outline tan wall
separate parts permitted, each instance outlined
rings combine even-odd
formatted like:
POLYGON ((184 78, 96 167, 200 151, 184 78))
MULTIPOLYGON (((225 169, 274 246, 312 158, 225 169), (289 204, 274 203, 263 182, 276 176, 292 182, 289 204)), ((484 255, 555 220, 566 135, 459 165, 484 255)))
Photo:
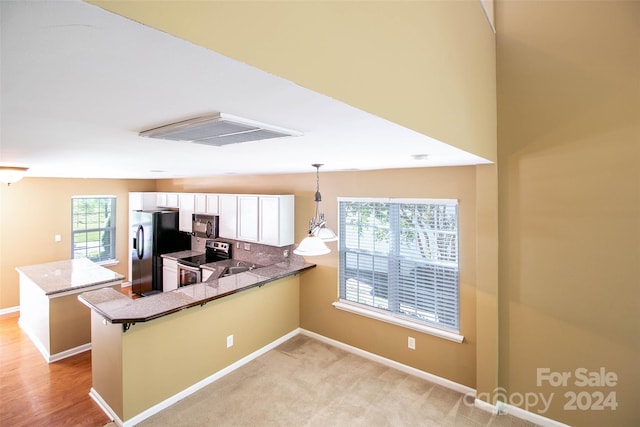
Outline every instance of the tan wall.
MULTIPOLYGON (((389 197, 454 198, 460 201, 460 230, 461 332, 465 337, 464 344, 458 344, 335 309, 330 304, 338 299, 338 255, 336 243, 330 243, 333 252, 325 256, 308 258, 319 266, 302 277, 301 296, 301 327, 377 354, 472 387, 476 385, 476 262, 477 240, 476 195, 486 191, 485 185, 495 186, 495 179, 484 179, 476 185, 476 167, 430 168, 365 172, 320 173, 320 188, 323 199, 321 207, 331 227, 337 232, 337 197, 389 197), (416 337, 416 350, 407 349, 407 339, 409 335, 416 337)), ((157 186, 158 191, 276 193, 295 194, 296 242, 300 242, 306 233, 306 225, 314 213, 315 172, 310 174, 212 178, 177 180, 159 180, 157 186)), ((495 346, 487 353, 489 358, 497 356, 495 346)), ((495 227, 486 229, 485 233, 495 233, 495 227)), ((498 276, 495 264, 491 274, 498 276)), ((495 220, 495 203, 492 216, 495 220)), ((495 339, 496 329, 494 324, 493 334, 495 339)))
POLYGON ((640 135, 640 1, 586 1, 582 2, 500 1, 497 5, 500 225, 500 383, 510 393, 555 393, 551 409, 543 415, 577 426, 640 426, 640 367, 640 135), (564 405, 570 402, 565 392, 587 393, 584 402, 595 392, 615 393, 618 405, 615 410, 565 410, 564 405), (576 387, 575 369, 598 371, 602 368, 618 376, 616 387, 576 387), (567 387, 537 386, 537 368, 571 373, 567 387))
MULTIPOLYGON (((455 198, 460 200, 461 216, 461 327, 466 339, 464 344, 455 344, 334 309, 330 304, 337 298, 337 272, 338 260, 335 243, 330 243, 332 254, 312 259, 319 266, 304 276, 300 304, 302 311, 301 326, 310 330, 469 386, 474 388, 476 381, 476 307, 475 284, 479 273, 476 268, 477 234, 476 203, 477 195, 484 192, 482 180, 476 183, 476 167, 432 168, 367 172, 321 173, 322 208, 330 224, 337 230, 337 196, 345 196, 455 198), (417 350, 409 352, 406 343, 408 333, 416 337, 417 350)), ((0 290, 4 296, 11 292, 14 285, 11 278, 14 273, 17 290, 17 274, 14 266, 41 263, 69 257, 70 197, 75 194, 116 194, 118 198, 118 256, 121 261, 115 269, 125 275, 128 252, 126 203, 128 190, 166 191, 295 194, 296 242, 302 241, 306 232, 306 225, 314 213, 315 174, 310 166, 310 174, 233 177, 216 177, 182 180, 160 180, 156 182, 105 180, 70 180, 26 179, 10 187, 11 203, 5 204, 2 213, 16 226, 6 228, 7 235, 18 237, 18 229, 27 219, 19 213, 24 209, 29 212, 53 211, 44 230, 27 230, 25 236, 34 241, 43 240, 41 250, 33 253, 31 245, 25 243, 16 247, 11 258, 2 258, 2 268, 11 279, 3 282, 0 290), (62 234, 63 240, 60 244, 52 241, 55 233, 62 234)), ((491 316, 478 316, 478 322, 490 321, 491 316)), ((3 227, 3 248, 5 232, 3 227)))
POLYGON ((93 386, 122 420, 126 421, 155 405, 208 377, 298 328, 299 322, 299 278, 306 276, 305 272, 298 276, 292 276, 218 300, 145 323, 137 323, 123 334, 121 325, 103 324, 97 315, 92 316, 92 331, 97 347, 102 350, 93 361, 94 373, 98 371, 98 377, 94 376, 93 386), (226 348, 227 335, 234 335, 234 346, 226 348), (121 353, 112 354, 111 348, 121 349, 121 353))
POLYGON ((115 195, 117 199, 117 257, 121 263, 109 268, 126 276, 129 253, 128 244, 128 191, 154 191, 155 181, 134 180, 26 178, 10 186, 0 186, 0 309, 19 306, 19 279, 15 267, 67 259, 71 258, 71 197, 75 195, 115 195), (55 242, 53 237, 59 233, 62 238, 61 242, 55 242))
POLYGON ((479 0, 452 1, 448 0, 400 2, 308 1, 302 2, 280 1, 194 1, 190 2, 150 1, 139 2, 90 0, 94 4, 259 68, 308 88, 490 160, 496 161, 495 56, 495 38, 479 0))

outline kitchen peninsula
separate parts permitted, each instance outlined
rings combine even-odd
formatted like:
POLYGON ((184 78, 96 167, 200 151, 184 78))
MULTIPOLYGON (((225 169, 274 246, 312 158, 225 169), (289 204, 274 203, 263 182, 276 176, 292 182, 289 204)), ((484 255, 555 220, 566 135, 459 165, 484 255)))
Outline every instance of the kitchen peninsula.
POLYGON ((305 262, 301 257, 293 257, 284 261, 229 276, 212 275, 206 282, 185 286, 172 291, 135 299, 111 289, 102 289, 81 294, 78 299, 91 309, 92 359, 92 388, 90 394, 118 425, 134 425, 153 414, 194 392, 274 346, 294 335, 299 327, 299 274, 316 266, 305 262))
POLYGON ((90 310, 78 302, 77 297, 81 292, 106 288, 120 288, 124 276, 85 259, 74 259, 27 266, 17 267, 20 283, 20 314, 19 323, 46 360, 50 363, 90 349, 91 336, 90 310))

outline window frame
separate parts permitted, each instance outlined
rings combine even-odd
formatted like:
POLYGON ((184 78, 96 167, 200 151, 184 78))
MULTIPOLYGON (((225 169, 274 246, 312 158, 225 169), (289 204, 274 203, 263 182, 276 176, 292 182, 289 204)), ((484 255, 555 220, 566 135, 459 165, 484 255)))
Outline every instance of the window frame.
MULTIPOLYGON (((460 216, 458 199, 398 198, 378 198, 338 197, 339 241, 339 262, 340 268, 338 282, 338 301, 332 303, 334 307, 343 310, 443 338, 452 341, 460 343, 464 341, 464 336, 460 334, 460 285, 459 272, 460 216), (401 305, 393 304, 393 299, 398 297, 405 289, 401 288, 403 282, 392 272, 396 270, 400 271, 404 257, 397 255, 397 246, 401 240, 400 220, 392 218, 394 209, 400 210, 400 205, 446 205, 455 207, 455 286, 455 313, 456 317, 454 327, 451 327, 404 314, 401 305), (362 251, 359 243, 357 249, 347 250, 347 246, 344 220, 342 211, 344 202, 367 203, 378 203, 392 205, 397 205, 388 209, 389 221, 389 233, 386 237, 389 244, 387 251, 375 252, 375 257, 387 258, 389 265, 386 279, 379 282, 388 286, 386 307, 380 308, 364 303, 351 300, 347 298, 347 277, 344 270, 348 253, 362 251), (391 225, 395 221, 398 227, 391 225), (395 309, 388 306, 395 305, 395 309)), ((416 300, 416 307, 420 304, 426 304, 427 299, 416 300)), ((371 288, 376 288, 376 283, 369 283, 371 288)), ((447 285, 452 287, 452 281, 448 280, 447 285)), ((435 291, 431 294, 431 298, 435 298, 435 291)), ((433 266, 434 262, 428 263, 423 264, 433 266)), ((373 253, 366 254, 373 258, 373 253)), ((453 292, 447 296, 452 297, 453 292)), ((452 264, 447 267, 452 269, 452 264)))
MULTIPOLYGON (((114 195, 76 195, 71 197, 71 259, 78 259, 85 258, 100 265, 111 265, 119 263, 116 257, 116 227, 117 197, 114 195), (87 217, 91 214, 86 211, 82 212, 77 212, 76 202, 79 200, 96 200, 102 207, 108 200, 110 205, 109 218, 109 225, 100 222, 98 227, 93 227, 81 229, 76 229, 76 219, 83 216, 87 225, 87 217), (89 240, 89 242, 96 242, 99 244, 81 249, 76 248, 76 235, 85 235, 85 242, 87 242, 88 235, 92 233, 98 233, 99 237, 97 240, 89 240), (98 248, 100 255, 103 251, 104 241, 107 231, 110 250, 107 257, 93 257, 88 256, 89 250, 98 248)), ((97 213, 93 213, 93 215, 105 214, 108 210, 99 208, 97 213)))

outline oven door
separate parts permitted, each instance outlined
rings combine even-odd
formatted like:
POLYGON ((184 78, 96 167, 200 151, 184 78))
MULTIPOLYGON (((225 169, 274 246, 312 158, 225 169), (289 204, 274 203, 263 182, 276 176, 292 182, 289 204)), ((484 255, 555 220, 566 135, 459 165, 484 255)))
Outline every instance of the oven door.
POLYGON ((201 269, 198 267, 194 267, 179 263, 178 261, 177 266, 177 277, 178 287, 181 287, 201 282, 201 269))

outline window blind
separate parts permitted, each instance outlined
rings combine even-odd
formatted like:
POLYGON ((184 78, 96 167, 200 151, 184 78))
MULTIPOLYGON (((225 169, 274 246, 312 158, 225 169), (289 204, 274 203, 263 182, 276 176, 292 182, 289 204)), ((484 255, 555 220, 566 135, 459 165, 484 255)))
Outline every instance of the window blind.
POLYGON ((402 199, 353 199, 339 198, 340 274, 340 299, 413 320, 455 331, 459 331, 458 218, 458 204, 456 200, 402 199))

